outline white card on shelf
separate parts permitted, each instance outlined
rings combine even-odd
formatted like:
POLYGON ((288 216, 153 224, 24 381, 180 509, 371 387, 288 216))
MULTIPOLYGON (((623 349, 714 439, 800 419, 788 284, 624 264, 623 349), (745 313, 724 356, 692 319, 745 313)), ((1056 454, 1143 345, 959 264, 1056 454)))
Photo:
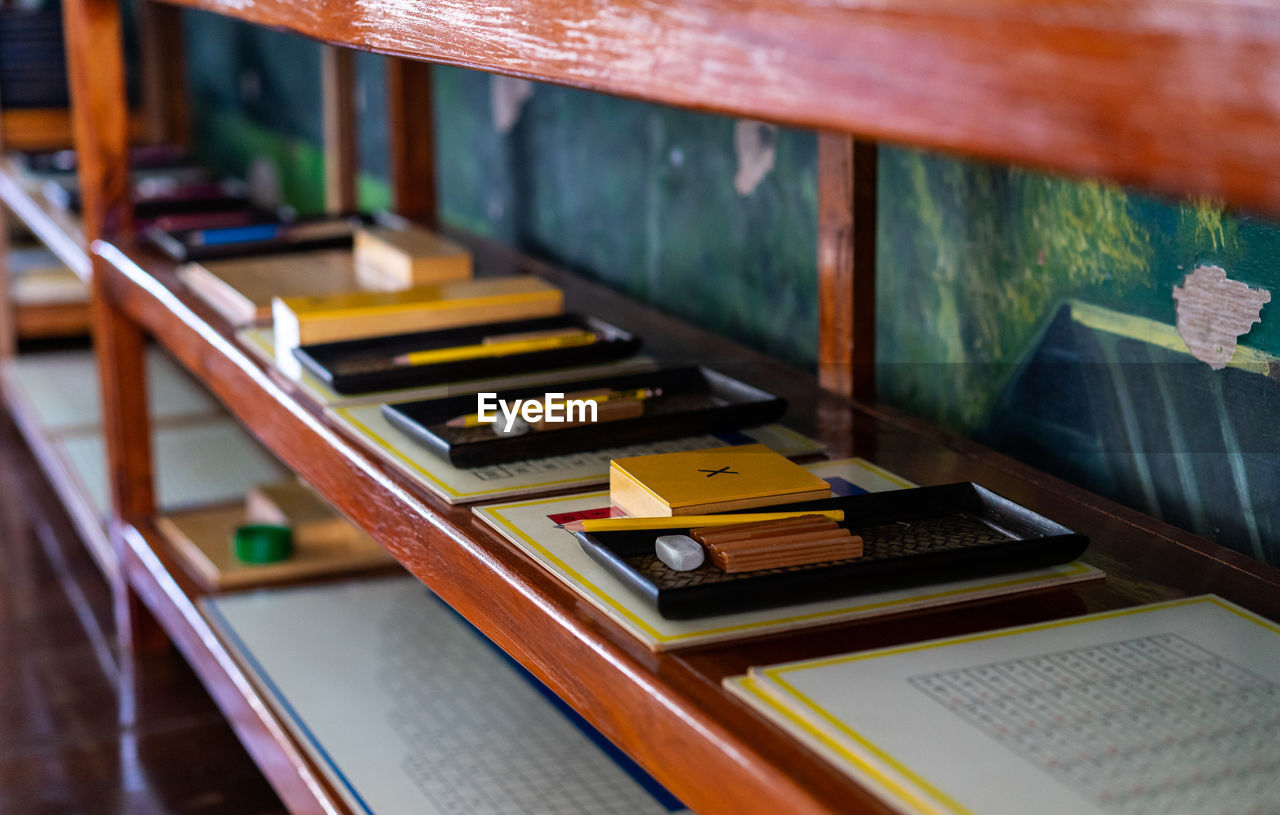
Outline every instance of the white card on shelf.
MULTIPOLYGON (((279 481, 288 475, 288 471, 263 449, 239 424, 227 417, 153 428, 152 447, 157 507, 163 513, 242 500, 249 490, 257 484, 279 481)), ((67 464, 79 484, 80 492, 88 497, 103 517, 108 513, 110 500, 105 445, 98 431, 67 434, 53 438, 53 447, 67 464)))
POLYGON ((593 731, 566 715, 545 690, 413 578, 405 577, 270 590, 211 597, 200 602, 203 612, 352 811, 373 815, 579 815, 653 815, 688 811, 593 731))
MULTIPOLYGON (((49 434, 99 427, 101 420, 101 405, 95 356, 91 349, 22 354, 5 361, 6 379, 14 388, 10 398, 20 400, 24 409, 49 434)), ((221 412, 221 406, 183 370, 158 349, 150 347, 146 353, 148 399, 152 420, 158 423, 197 416, 213 416, 221 412)))

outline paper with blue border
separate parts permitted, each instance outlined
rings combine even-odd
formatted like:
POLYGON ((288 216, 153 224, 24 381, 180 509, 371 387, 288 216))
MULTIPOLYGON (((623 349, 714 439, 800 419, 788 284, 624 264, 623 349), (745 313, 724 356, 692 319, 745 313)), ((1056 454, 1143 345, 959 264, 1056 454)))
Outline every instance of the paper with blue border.
MULTIPOLYGON (((668 620, 584 552, 573 535, 557 527, 547 516, 610 506, 607 491, 483 506, 473 509, 474 513, 654 651, 658 651, 757 636, 789 630, 877 616, 1101 579, 1103 572, 1081 562, 991 578, 960 581, 775 608, 685 620, 668 620)), ((805 465, 822 478, 844 482, 856 490, 873 492, 914 486, 907 481, 867 461, 858 458, 805 465)))
POLYGON ((1280 812, 1280 787, 1273 770, 1280 753, 1280 626, 1211 594, 1032 625, 752 669, 746 676, 725 678, 725 687, 901 811, 934 815, 1114 815, 1155 812, 1165 815, 1198 815, 1202 812, 1280 812), (1123 655, 1164 641, 1201 653, 1202 662, 1174 659, 1134 670, 1123 655), (1053 683, 1038 689, 1018 672, 1035 665, 1058 666, 1058 685, 1080 688, 1064 698, 1053 683), (1098 654, 1112 654, 1111 668, 1092 678, 1074 672, 1064 657, 1098 664, 1098 654), (1215 686, 1200 667, 1213 664, 1221 674, 1242 676, 1251 690, 1215 686), (922 690, 934 683, 957 696, 952 706, 922 690), (960 687, 958 680, 977 684, 983 696, 975 701, 972 688, 960 687), (1213 766, 1214 753, 1222 753, 1228 767, 1213 766), (1233 710, 1224 703, 1252 693, 1233 710))
POLYGON ((201 600, 202 612, 352 812, 376 815, 659 815, 688 810, 535 679, 412 577, 404 576, 222 595, 201 600))

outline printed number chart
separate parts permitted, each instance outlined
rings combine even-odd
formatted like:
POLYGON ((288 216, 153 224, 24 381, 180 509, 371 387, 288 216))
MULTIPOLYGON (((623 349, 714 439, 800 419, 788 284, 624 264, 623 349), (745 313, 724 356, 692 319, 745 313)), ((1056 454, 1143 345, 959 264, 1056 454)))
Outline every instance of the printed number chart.
POLYGON ((889 800, 910 812, 1035 815, 1271 815, 1280 809, 1280 628, 1219 598, 1208 596, 982 634, 752 670, 746 677, 725 680, 728 687, 889 800))
POLYGON ((913 686, 1109 812, 1138 814, 1177 811, 1185 803, 1199 813, 1280 812, 1280 685, 1176 634, 1162 634, 910 678, 913 686), (1256 801, 1254 809, 1235 809, 1244 795, 1256 801))
POLYGON ((202 610, 354 812, 381 815, 660 815, 688 810, 412 577, 399 577, 235 594, 202 600, 202 610))

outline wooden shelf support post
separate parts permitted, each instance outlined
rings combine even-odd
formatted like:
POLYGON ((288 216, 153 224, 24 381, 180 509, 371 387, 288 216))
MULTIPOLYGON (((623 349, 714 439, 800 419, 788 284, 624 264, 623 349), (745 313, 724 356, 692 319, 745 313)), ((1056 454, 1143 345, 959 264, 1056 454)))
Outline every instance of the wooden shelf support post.
POLYGON ((858 140, 848 135, 823 132, 818 135, 818 198, 819 220, 818 251, 819 350, 819 383, 825 389, 860 400, 873 401, 875 390, 875 320, 877 144, 858 140))
POLYGON ((138 4, 139 42, 147 141, 154 143, 171 143, 183 145, 189 143, 189 122, 185 76, 184 33, 181 8, 167 4, 143 0, 138 4))
MULTIPOLYGON (((102 399, 103 426, 110 478, 113 516, 111 537, 121 576, 112 587, 119 635, 129 649, 147 649, 164 642, 163 633, 129 586, 120 521, 152 517, 155 509, 151 472, 150 434, 144 360, 144 334, 117 305, 106 282, 110 277, 106 262, 93 255, 92 320, 102 399)), ((127 155, 129 126, 126 99, 120 4, 113 0, 64 0, 63 11, 75 141, 77 151, 85 236, 90 245, 97 239, 127 237, 133 232, 127 155)))
POLYGON ((350 49, 326 45, 322 50, 323 143, 325 182, 325 204, 327 212, 334 213, 353 211, 357 206, 356 181, 357 166, 356 125, 354 98, 354 55, 350 49))
POLYGON ((431 64, 419 61, 390 57, 387 61, 386 72, 391 168, 395 209, 398 213, 411 220, 431 226, 437 226, 437 207, 434 142, 432 79, 431 64))

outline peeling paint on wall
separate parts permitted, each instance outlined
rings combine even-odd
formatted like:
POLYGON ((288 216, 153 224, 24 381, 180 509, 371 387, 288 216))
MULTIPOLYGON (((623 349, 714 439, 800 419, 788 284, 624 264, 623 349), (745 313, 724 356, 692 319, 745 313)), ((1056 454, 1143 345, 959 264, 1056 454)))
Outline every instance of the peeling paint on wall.
POLYGON ((1260 310, 1272 297, 1266 289, 1253 289, 1244 283, 1228 279, 1225 270, 1218 266, 1202 265, 1185 278, 1182 286, 1173 288, 1173 297, 1177 304, 1177 330, 1193 356, 1217 370, 1224 369, 1235 353, 1237 338, 1249 332, 1254 323, 1260 322, 1260 310))
POLYGON ((512 77, 493 75, 490 81, 490 100, 495 130, 502 135, 509 133, 519 122, 524 105, 534 93, 535 85, 530 81, 512 77))
POLYGON ((775 163, 778 128, 773 125, 747 120, 740 120, 735 123, 734 136, 735 150, 737 158, 737 171, 734 181, 735 190, 743 197, 750 195, 773 168, 775 163))

